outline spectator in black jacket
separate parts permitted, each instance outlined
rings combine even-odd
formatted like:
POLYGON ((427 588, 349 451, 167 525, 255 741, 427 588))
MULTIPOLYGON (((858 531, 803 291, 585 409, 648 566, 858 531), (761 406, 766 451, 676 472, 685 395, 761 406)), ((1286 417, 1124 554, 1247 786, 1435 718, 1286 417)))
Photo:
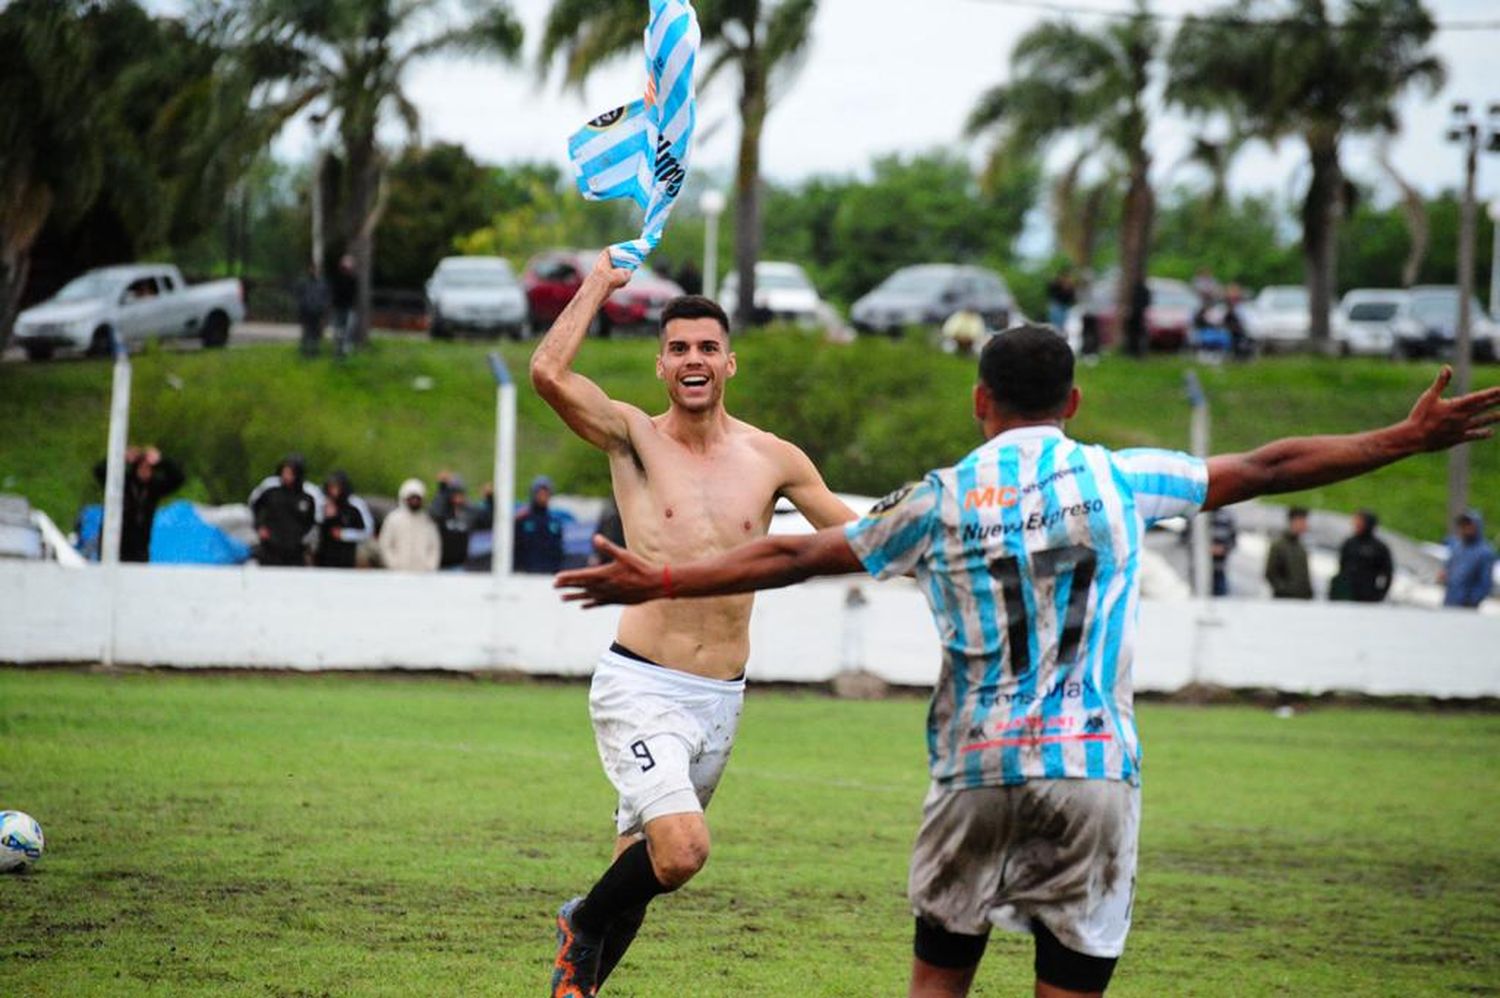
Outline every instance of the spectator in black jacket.
POLYGON ((297 286, 296 293, 298 319, 301 327, 300 349, 303 356, 314 357, 319 353, 329 305, 329 288, 310 264, 307 273, 297 286))
MULTIPOLYGON (((123 488, 123 501, 119 556, 121 562, 149 562, 150 543, 156 510, 161 499, 175 491, 183 484, 185 477, 179 465, 166 457, 154 446, 128 448, 125 454, 126 465, 123 488)), ((102 460, 94 467, 95 475, 101 485, 105 483, 107 472, 107 460, 102 460)))
POLYGON ((563 562, 563 519, 549 508, 554 484, 545 476, 538 476, 531 485, 529 506, 516 516, 514 523, 514 570, 519 573, 536 573, 553 574, 561 570, 563 562))
POLYGON ((314 562, 319 568, 356 568, 357 549, 361 543, 373 536, 374 518, 364 500, 354 493, 349 477, 343 471, 335 471, 325 482, 321 521, 318 527, 318 542, 314 562))
POLYGON ((1341 545, 1339 570, 1330 587, 1330 599, 1363 602, 1381 602, 1386 598, 1393 579, 1394 565, 1390 548, 1376 536, 1378 517, 1370 510, 1361 510, 1353 517, 1353 534, 1341 545))
POLYGON ((306 566, 309 540, 323 513, 323 497, 317 489, 305 481, 305 467, 301 457, 294 454, 283 459, 278 466, 276 475, 267 478, 252 492, 249 501, 259 541, 256 558, 260 564, 271 566, 306 566))
POLYGON ((484 505, 477 507, 470 503, 463 478, 451 472, 443 472, 438 475, 438 490, 429 511, 439 528, 441 543, 440 569, 461 568, 468 561, 470 536, 474 531, 490 529, 493 521, 493 500, 487 491, 484 505))
POLYGON ((331 279, 331 298, 334 312, 333 329, 337 356, 347 356, 353 344, 354 329, 357 319, 357 305, 359 289, 359 282, 355 269, 354 257, 346 255, 341 260, 331 279))

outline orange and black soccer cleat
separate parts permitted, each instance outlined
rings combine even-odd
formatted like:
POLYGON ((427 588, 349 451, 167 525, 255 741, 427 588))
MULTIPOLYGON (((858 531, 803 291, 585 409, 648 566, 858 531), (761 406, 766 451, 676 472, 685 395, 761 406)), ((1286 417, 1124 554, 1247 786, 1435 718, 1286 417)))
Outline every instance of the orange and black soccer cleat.
POLYGON ((597 992, 597 980, 602 942, 600 938, 579 932, 573 922, 573 915, 583 898, 573 898, 562 906, 556 920, 558 944, 558 954, 555 961, 551 993, 552 998, 594 998, 597 992))

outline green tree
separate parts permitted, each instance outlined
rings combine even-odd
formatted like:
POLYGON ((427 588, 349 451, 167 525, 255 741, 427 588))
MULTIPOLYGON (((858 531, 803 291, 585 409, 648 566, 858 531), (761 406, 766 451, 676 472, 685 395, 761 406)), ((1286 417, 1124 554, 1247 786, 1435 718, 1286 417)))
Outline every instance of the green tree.
MULTIPOLYGON (((1132 15, 1091 32, 1065 22, 1045 22, 1023 35, 1011 52, 1011 81, 986 91, 971 113, 967 126, 971 134, 998 131, 1002 147, 1014 150, 1036 150, 1065 135, 1073 135, 1086 149, 1108 153, 1125 179, 1119 236, 1120 300, 1128 300, 1128 293, 1146 275, 1155 200, 1149 177, 1152 157, 1145 144, 1149 126, 1148 95, 1161 34, 1142 0, 1132 15)), ((1063 244, 1076 253, 1092 248, 1084 234, 1091 227, 1069 224, 1063 244)), ((1069 168, 1061 203, 1070 208, 1075 204, 1080 159, 1069 168)), ((1079 259, 1080 267, 1092 261, 1079 259)))
POLYGON ((1396 99, 1416 85, 1435 93, 1445 76, 1440 62, 1425 49, 1436 28, 1421 0, 1347 0, 1341 22, 1334 19, 1325 0, 1292 0, 1289 7, 1266 0, 1240 0, 1201 17, 1189 17, 1180 30, 1169 53, 1170 77, 1167 94, 1171 101, 1198 112, 1230 111, 1254 134, 1269 141, 1296 135, 1308 146, 1312 175, 1301 209, 1305 279, 1310 293, 1313 341, 1329 343, 1328 314, 1335 288, 1336 250, 1346 184, 1340 161, 1341 142, 1351 133, 1397 131, 1396 99), (1271 23, 1251 23, 1260 17, 1271 23))
POLYGON ((378 285, 403 288, 420 288, 440 258, 453 254, 458 239, 488 224, 500 205, 501 194, 494 170, 475 161, 461 145, 446 143, 406 150, 390 169, 386 205, 381 224, 383 248, 375 260, 374 276, 378 285))
POLYGON ((0 8, 0 92, 25 98, 0 100, 0 347, 7 337, 30 271, 34 247, 51 246, 58 255, 45 269, 52 286, 88 265, 157 253, 217 226, 227 190, 236 184, 269 134, 249 109, 245 94, 228 88, 215 74, 223 54, 210 22, 152 17, 132 0, 69 2, 22 0, 0 8))
POLYGON ((446 0, 253 0, 238 4, 224 1, 214 6, 237 42, 240 75, 259 84, 267 104, 284 121, 309 108, 334 124, 342 156, 343 198, 341 226, 346 246, 355 259, 359 288, 357 340, 367 336, 376 229, 381 219, 383 182, 387 163, 377 137, 382 124, 401 124, 409 136, 417 135, 421 117, 403 89, 407 73, 416 63, 444 53, 468 53, 515 61, 521 50, 522 29, 506 0, 470 0, 461 6, 446 0))
MULTIPOLYGON (((735 198, 735 258, 740 290, 738 324, 749 324, 753 313, 755 272, 762 245, 761 204, 761 150, 763 130, 771 106, 774 77, 797 69, 811 40, 811 26, 817 10, 817 0, 698 0, 696 7, 703 34, 706 62, 698 72, 700 89, 726 70, 736 71, 740 81, 738 108, 742 126, 737 164, 735 198)), ((541 63, 545 69, 561 55, 568 83, 579 84, 599 66, 624 53, 637 50, 646 21, 642 5, 611 0, 553 0, 541 47, 541 63)))
POLYGON ((627 225, 629 209, 619 202, 588 202, 577 196, 574 183, 551 164, 522 164, 489 171, 494 209, 486 224, 457 238, 453 245, 463 253, 506 256, 519 267, 534 253, 561 248, 597 249, 605 245, 627 225))
POLYGON ((84 4, 42 0, 18 0, 0 9, 0 50, 8 54, 0 62, 0 92, 9 96, 0 101, 0 350, 7 344, 30 270, 32 248, 49 219, 72 220, 82 216, 97 196, 103 183, 103 149, 94 132, 105 107, 88 70, 92 49, 80 17, 84 4))
POLYGON ((1178 187, 1164 196, 1156 228, 1152 271, 1162 276, 1189 280, 1204 266, 1220 279, 1251 288, 1296 282, 1301 278, 1297 249, 1282 238, 1284 211, 1270 196, 1228 197, 1213 212, 1204 211, 1204 194, 1178 187))
POLYGON ((1021 164, 1006 173, 1006 184, 987 194, 964 158, 943 152, 909 157, 891 156, 875 160, 871 182, 852 186, 841 199, 833 223, 833 244, 845 249, 828 269, 829 295, 846 302, 863 295, 899 267, 926 262, 1007 262, 1011 243, 1020 231, 1040 176, 1034 164, 1021 164), (1018 180, 1023 189, 1018 195, 1014 185, 1018 180))

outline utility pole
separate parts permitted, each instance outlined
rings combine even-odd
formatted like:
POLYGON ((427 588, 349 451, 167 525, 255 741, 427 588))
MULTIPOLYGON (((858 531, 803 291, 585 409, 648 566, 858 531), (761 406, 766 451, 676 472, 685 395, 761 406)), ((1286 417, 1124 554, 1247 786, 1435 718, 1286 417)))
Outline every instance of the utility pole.
POLYGON ((703 273, 703 296, 716 301, 718 286, 718 239, 719 219, 726 207, 727 200, 724 194, 716 189, 711 189, 703 193, 700 204, 706 220, 703 273))
MULTIPOLYGON (((1476 229, 1476 202, 1475 193, 1479 151, 1482 145, 1488 152, 1500 151, 1500 102, 1488 107, 1488 122, 1482 122, 1473 116, 1469 102, 1455 102, 1452 107, 1452 118, 1447 134, 1448 141, 1459 144, 1464 156, 1465 179, 1458 249, 1458 311, 1453 360, 1455 392, 1460 395, 1469 393, 1472 383, 1472 303, 1474 299, 1474 268, 1476 229)), ((1447 524, 1451 523, 1468 505, 1470 478, 1470 450, 1465 444, 1449 451, 1448 499, 1447 524)))
POLYGON ((1488 216, 1492 224, 1494 241, 1492 251, 1490 290, 1488 306, 1491 317, 1500 320, 1500 197, 1496 197, 1488 206, 1488 216))

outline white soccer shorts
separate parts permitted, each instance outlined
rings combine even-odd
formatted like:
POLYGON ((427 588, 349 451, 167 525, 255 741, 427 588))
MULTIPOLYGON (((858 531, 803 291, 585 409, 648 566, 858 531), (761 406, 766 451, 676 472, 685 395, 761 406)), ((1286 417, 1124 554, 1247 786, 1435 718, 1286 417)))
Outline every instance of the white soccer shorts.
POLYGON ((953 790, 934 786, 925 801, 923 820, 912 856, 909 895, 915 914, 958 934, 981 935, 991 927, 1030 933, 1032 919, 1040 920, 1067 949, 1094 957, 1117 958, 1122 954, 1130 925, 1135 883, 1140 809, 1140 788, 1123 781, 1074 779, 1032 780, 1020 785, 953 790))
POLYGON ((726 767, 736 733, 744 698, 745 680, 723 681, 698 676, 605 651, 596 669, 591 684, 590 708, 599 754, 607 775, 620 796, 615 818, 620 835, 639 833, 650 820, 672 814, 701 812, 708 804, 726 767))

